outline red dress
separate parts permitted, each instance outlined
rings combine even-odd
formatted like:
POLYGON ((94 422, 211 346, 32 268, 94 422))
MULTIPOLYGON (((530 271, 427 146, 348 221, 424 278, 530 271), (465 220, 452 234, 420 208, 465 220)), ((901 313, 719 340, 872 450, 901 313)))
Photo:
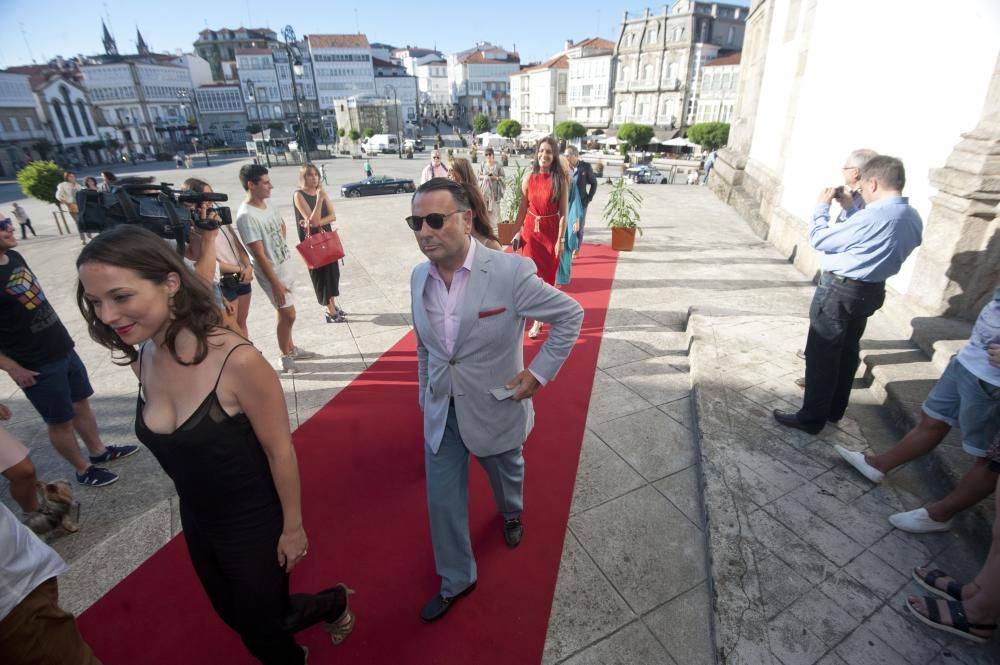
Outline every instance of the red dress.
POLYGON ((527 190, 527 212, 521 233, 524 248, 523 255, 533 260, 536 266, 538 276, 550 285, 554 284, 559 261, 555 254, 555 249, 558 238, 560 214, 558 200, 552 201, 552 179, 549 173, 529 174, 527 190))

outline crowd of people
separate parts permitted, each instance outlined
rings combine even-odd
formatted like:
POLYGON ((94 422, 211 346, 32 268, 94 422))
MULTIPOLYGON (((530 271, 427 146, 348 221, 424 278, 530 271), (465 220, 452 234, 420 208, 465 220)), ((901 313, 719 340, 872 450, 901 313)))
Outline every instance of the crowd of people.
MULTIPOLYGON (((78 260, 77 302, 92 337, 135 373, 138 385, 135 426, 137 439, 152 453, 176 487, 191 562, 217 614, 262 663, 303 663, 307 653, 293 633, 319 622, 337 645, 351 633, 355 621, 344 582, 310 594, 289 594, 289 574, 310 550, 302 518, 298 468, 281 384, 274 369, 248 339, 246 324, 254 280, 275 309, 281 372, 296 372, 296 361, 314 355, 293 343, 295 267, 284 221, 271 201, 272 186, 267 168, 253 163, 240 169, 239 180, 246 194, 231 227, 194 229, 184 257, 152 232, 122 224, 87 240, 78 260)), ((541 138, 515 214, 514 254, 503 252, 494 227, 507 182, 490 149, 477 174, 468 160, 454 156, 445 167, 435 149, 405 220, 426 260, 411 275, 411 313, 417 340, 418 403, 421 407, 430 534, 440 589, 419 611, 423 622, 438 621, 477 586, 477 570, 469 533, 468 464, 474 456, 489 478, 507 547, 518 547, 524 538, 523 445, 534 423, 531 396, 554 379, 578 338, 584 311, 564 290, 584 236, 586 212, 598 186, 593 171, 571 145, 561 154, 555 138, 541 138), (529 339, 551 326, 530 366, 524 367, 522 335, 530 319, 529 339), (463 327, 461 313, 469 297, 479 306, 473 333, 463 327)), ((822 189, 808 230, 811 245, 820 252, 822 270, 809 313, 803 405, 797 412, 773 411, 779 425, 815 434, 845 417, 867 320, 884 304, 886 282, 922 240, 923 222, 904 196, 905 170, 900 159, 856 149, 843 166, 844 185, 822 189), (842 211, 831 219, 834 200, 842 211)), ((74 467, 79 485, 102 488, 119 478, 103 465, 139 452, 139 446, 105 444, 88 401, 93 391, 74 344, 26 261, 17 251, 13 220, 0 220, 0 283, 20 285, 0 293, 0 364, 44 419, 52 446, 74 467)), ((962 429, 964 450, 977 459, 952 493, 927 507, 890 516, 892 526, 915 534, 948 530, 953 516, 1000 488, 1000 289, 983 309, 970 338, 926 399, 923 421, 893 449, 871 456, 836 446, 844 460, 871 482, 935 448, 953 426, 962 429)), ((980 574, 964 586, 943 571, 914 567, 913 578, 938 597, 909 598, 908 609, 927 625, 979 642, 990 639, 1000 616, 1000 524, 994 525, 992 546, 980 574)), ((0 641, 41 629, 30 622, 37 612, 58 612, 55 578, 66 566, 3 507, 0 532, 14 544, 0 546, 0 563, 14 571, 30 558, 32 567, 0 607, 0 641)), ((319 168, 305 164, 292 197, 298 241, 313 233, 335 231, 337 218, 319 168)), ((26 515, 38 510, 35 472, 25 447, 0 427, 0 465, 26 515)), ((339 265, 335 262, 308 271, 327 323, 343 323, 348 317, 339 304, 339 265)), ((60 637, 45 646, 85 662, 97 662, 63 612, 60 637)), ((210 193, 210 184, 192 177, 183 188, 210 193)), ((74 175, 66 173, 63 195, 76 187, 74 175)), ((198 214, 209 219, 216 213, 204 202, 198 214)), ((0 404, 0 420, 11 414, 0 404)))

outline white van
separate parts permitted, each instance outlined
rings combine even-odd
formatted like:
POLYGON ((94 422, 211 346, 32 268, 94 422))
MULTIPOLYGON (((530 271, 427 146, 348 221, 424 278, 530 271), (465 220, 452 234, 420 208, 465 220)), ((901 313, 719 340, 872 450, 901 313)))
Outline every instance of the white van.
POLYGON ((361 144, 366 153, 397 153, 399 149, 398 139, 395 135, 385 134, 376 134, 371 137, 366 137, 361 144))

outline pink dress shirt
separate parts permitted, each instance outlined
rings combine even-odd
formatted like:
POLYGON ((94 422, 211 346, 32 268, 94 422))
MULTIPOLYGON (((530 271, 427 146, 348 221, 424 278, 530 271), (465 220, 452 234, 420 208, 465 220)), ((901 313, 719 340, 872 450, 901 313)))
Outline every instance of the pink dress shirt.
POLYGON ((438 270, 432 261, 429 268, 429 275, 431 279, 427 280, 423 296, 423 302, 429 323, 437 338, 448 353, 453 353, 458 334, 462 307, 465 293, 471 273, 477 242, 470 237, 467 255, 460 269, 453 275, 450 288, 446 286, 438 270))

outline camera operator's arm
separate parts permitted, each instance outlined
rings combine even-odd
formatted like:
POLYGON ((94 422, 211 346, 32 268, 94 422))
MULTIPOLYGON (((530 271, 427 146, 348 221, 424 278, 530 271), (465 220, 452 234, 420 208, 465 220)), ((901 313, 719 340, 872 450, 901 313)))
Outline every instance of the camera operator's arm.
MULTIPOLYGON (((215 280, 217 260, 216 247, 216 239, 219 229, 208 230, 192 225, 190 229, 189 241, 185 256, 195 262, 195 272, 207 285, 211 286, 215 280)), ((208 203, 201 205, 201 215, 203 219, 212 219, 219 220, 218 215, 208 210, 208 203)))

